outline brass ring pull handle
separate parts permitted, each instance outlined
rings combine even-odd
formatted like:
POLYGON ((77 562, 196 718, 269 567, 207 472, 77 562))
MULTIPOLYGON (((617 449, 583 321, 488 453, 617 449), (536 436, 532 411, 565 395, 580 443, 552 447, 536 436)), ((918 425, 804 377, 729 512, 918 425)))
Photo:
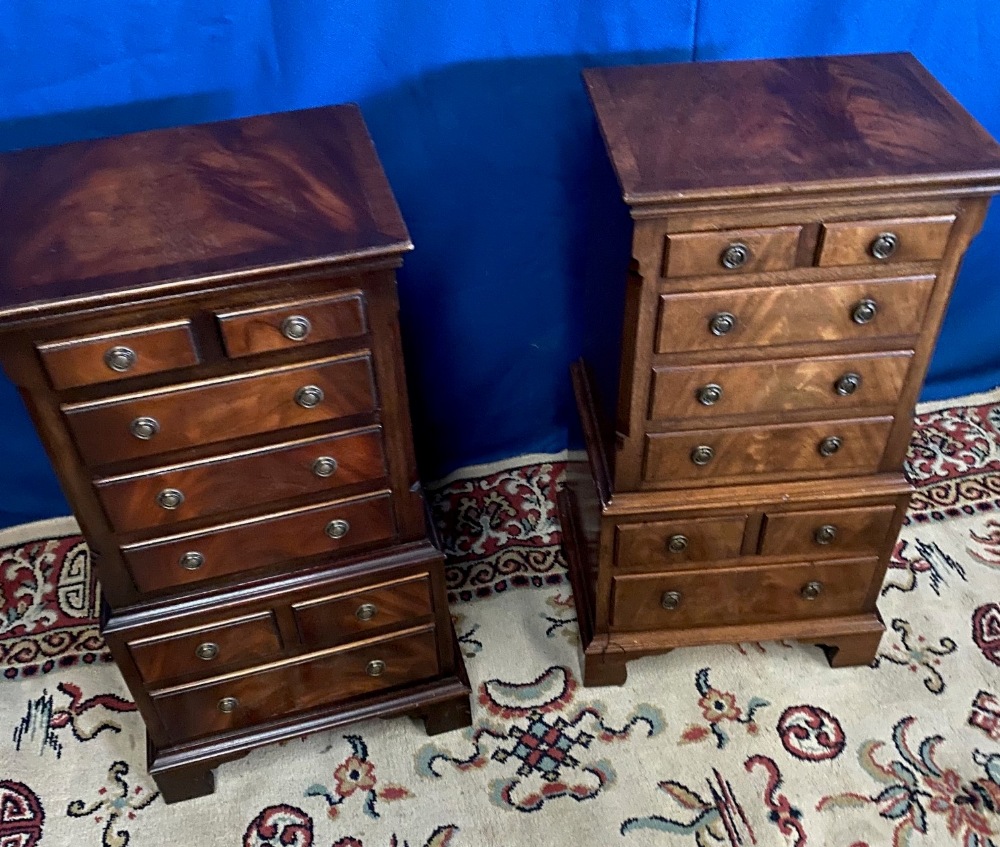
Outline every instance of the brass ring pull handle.
POLYGON ((830 436, 823 439, 819 444, 817 449, 820 455, 824 457, 830 457, 837 453, 841 448, 843 444, 842 438, 838 436, 830 436))
POLYGON ((338 470, 338 462, 333 457, 325 456, 319 456, 312 464, 311 468, 314 475, 321 478, 326 478, 331 476, 338 470))
POLYGON ((297 390, 294 397, 296 404, 305 409, 311 409, 316 407, 324 400, 325 396, 323 390, 319 386, 313 385, 306 385, 297 390))
POLYGON ((746 265, 752 255, 749 246, 742 242, 733 242, 726 247, 720 254, 720 263, 722 267, 729 270, 733 270, 741 268, 746 265))
POLYGON ((368 662, 366 666, 366 672, 369 676, 376 677, 380 676, 386 671, 386 662, 376 659, 368 662))
POLYGON ((156 499, 157 505, 166 510, 174 510, 181 506, 185 500, 183 492, 178 489, 171 488, 167 488, 162 490, 157 494, 156 499))
POLYGON ((809 601, 817 599, 823 591, 823 584, 818 581, 810 581, 803 586, 800 592, 800 596, 804 599, 809 601))
POLYGON ((703 445, 699 445, 692 450, 690 454, 690 459, 692 463, 698 466, 704 466, 711 462, 715 455, 714 450, 711 446, 703 445))
POLYGON ((684 534, 673 534, 667 540, 666 546, 669 553, 682 553, 686 551, 689 545, 689 539, 684 534))
POLYGON ((721 386, 715 383, 709 383, 699 388, 696 393, 696 398, 701 405, 708 406, 714 405, 722 399, 723 395, 723 390, 721 386))
POLYGON ((289 340, 294 341, 300 341, 305 340, 312 330, 311 323, 306 317, 298 315, 294 315, 285 318, 282 322, 281 327, 282 335, 289 340))
POLYGON ((874 320, 878 312, 878 306, 876 301, 869 298, 865 298, 856 303, 852 310, 851 316, 854 323, 861 325, 867 324, 874 320))
POLYGON ((709 329, 712 334, 716 336, 724 336, 733 330, 736 325, 736 318, 732 313, 726 312, 721 312, 714 315, 709 322, 709 329))
POLYGON ((180 566, 187 570, 195 571, 201 568, 205 562, 205 557, 201 552, 195 551, 189 551, 182 555, 179 560, 180 566))
POLYGON ((346 536, 350 529, 350 523, 342 519, 333 519, 325 527, 325 534, 332 539, 340 539, 346 536))
POLYGON ((369 621, 376 617, 378 613, 378 609, 376 605, 372 603, 363 603, 358 608, 355 613, 358 620, 363 621, 369 621))
POLYGON ((213 642, 205 642, 197 646, 195 653, 198 658, 205 661, 215 660, 219 653, 219 645, 213 642))
POLYGON ((817 528, 814 534, 814 540, 816 544, 823 545, 829 545, 836 539, 838 530, 836 525, 826 524, 817 528))
POLYGON ((120 373, 128 372, 135 364, 137 360, 137 355, 133 349, 125 346, 115 346, 106 351, 103 358, 106 365, 110 370, 120 373))
POLYGON ((869 251, 872 257, 880 261, 884 261, 890 258, 897 250, 899 246, 899 238, 897 234, 889 231, 878 234, 869 246, 869 251))
POLYGON ((224 697, 218 701, 217 707, 220 712, 227 714, 234 712, 239 707, 239 702, 237 698, 233 697, 224 697))
POLYGON ((142 416, 134 419, 129 426, 130 433, 136 438, 140 440, 149 440, 159 433, 160 429, 160 423, 154 418, 146 416, 142 416))
POLYGON ((671 611, 676 609, 681 605, 682 595, 679 591, 666 591, 661 598, 661 607, 666 610, 671 611))
POLYGON ((849 372, 842 375, 834 384, 834 389, 837 395, 842 396, 849 396, 855 393, 861 386, 862 382, 862 378, 860 374, 853 372, 849 372))

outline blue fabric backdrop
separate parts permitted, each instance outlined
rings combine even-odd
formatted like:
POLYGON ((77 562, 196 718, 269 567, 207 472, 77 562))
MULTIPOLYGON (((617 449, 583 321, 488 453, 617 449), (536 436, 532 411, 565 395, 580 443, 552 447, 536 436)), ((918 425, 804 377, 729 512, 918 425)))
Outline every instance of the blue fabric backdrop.
MULTIPOLYGON (((1000 136, 999 8, 994 0, 941 3, 934 0, 853 0, 849 11, 789 0, 587 0, 508 0, 504 3, 316 0, 92 0, 88 4, 0 3, 0 150, 342 101, 360 102, 417 246, 400 276, 402 315, 418 448, 425 477, 437 477, 459 466, 528 452, 561 450, 573 439, 567 366, 585 347, 613 342, 618 333, 624 219, 578 75, 591 65, 910 49, 991 131, 1000 136)), ((1000 233, 1000 212, 995 212, 967 258, 933 363, 926 398, 981 389, 1000 383, 1000 351, 988 318, 1000 310, 990 247, 1000 233)), ((13 388, 3 381, 0 394, 0 526, 66 512, 67 508, 13 388)))

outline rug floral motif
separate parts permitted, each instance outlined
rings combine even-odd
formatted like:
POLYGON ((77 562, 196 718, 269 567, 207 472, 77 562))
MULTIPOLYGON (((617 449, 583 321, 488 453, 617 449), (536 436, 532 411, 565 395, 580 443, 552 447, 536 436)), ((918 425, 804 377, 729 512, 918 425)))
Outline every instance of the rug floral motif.
POLYGON ((0 650, 5 676, 0 714, 0 842, 4 847, 170 845, 187 842, 252 847, 479 847, 494 845, 786 847, 1000 847, 1000 409, 987 401, 921 412, 906 467, 917 490, 879 600, 887 631, 872 667, 830 670, 818 648, 787 642, 693 648, 630 663, 628 683, 622 688, 584 688, 580 681, 575 611, 559 547, 560 532, 552 498, 563 467, 557 462, 517 465, 451 482, 433 492, 431 503, 450 558, 448 579, 459 642, 474 686, 473 727, 430 738, 410 719, 365 722, 265 749, 218 768, 216 795, 166 807, 145 770, 143 724, 96 631, 97 590, 91 580, 85 544, 73 533, 7 537, 0 547, 4 595, 0 650))

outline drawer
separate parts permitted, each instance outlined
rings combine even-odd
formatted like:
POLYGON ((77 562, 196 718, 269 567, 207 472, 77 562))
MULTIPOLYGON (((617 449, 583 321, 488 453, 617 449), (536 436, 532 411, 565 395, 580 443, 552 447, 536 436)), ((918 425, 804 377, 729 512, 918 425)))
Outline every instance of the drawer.
POLYGON ((292 609, 301 643, 311 647, 319 647, 351 637, 358 637, 371 630, 433 614, 429 575, 422 574, 402 580, 377 584, 363 589, 329 595, 294 604, 292 609))
POLYGON ((759 551, 763 556, 778 556, 839 557, 865 555, 879 556, 886 541, 896 510, 891 504, 853 508, 817 510, 766 514, 759 551))
POLYGON ((697 418, 803 410, 841 410, 870 409, 891 410, 896 405, 912 359, 912 350, 888 353, 776 360, 760 362, 733 362, 685 367, 658 366, 653 369, 650 419, 697 418))
POLYGON ((64 412, 84 460, 91 465, 158 454, 167 451, 369 412, 375 410, 375 391, 370 354, 313 361, 305 364, 174 386, 162 390, 131 394, 99 401, 63 406, 64 412))
POLYGON ((411 630, 399 636, 368 640, 358 644, 346 645, 260 668, 250 672, 228 675, 200 683, 160 690, 152 694, 154 706, 174 742, 215 733, 240 729, 275 720, 291 714, 337 704, 355 697, 374 694, 404 684, 432 678, 439 673, 434 628, 430 626, 411 630))
POLYGON ((199 357, 192 335, 189 320, 171 322, 38 344, 36 348, 53 387, 58 390, 162 372, 199 364, 199 357))
POLYGON ((616 525, 615 566, 622 568, 659 568, 733 558, 740 555, 747 517, 746 515, 616 525))
POLYGON ((822 224, 816 264, 821 266, 876 265, 894 263, 939 260, 943 257, 955 217, 949 216, 840 222, 822 224))
POLYGON ((878 565, 876 558, 856 561, 764 566, 650 575, 622 575, 613 578, 611 624, 614 630, 665 630, 698 627, 715 627, 855 614, 860 614, 878 565))
POLYGON ((162 633, 127 642, 129 650, 144 681, 148 684, 195 674, 214 676, 221 669, 251 666, 281 654, 283 646, 272 612, 262 613, 221 621, 212 625, 162 633))
POLYGON ((663 276, 674 277, 717 274, 731 274, 788 269, 794 267, 802 226, 782 226, 778 227, 702 232, 673 233, 666 236, 663 276))
POLYGON ((325 503, 210 528, 206 530, 123 546, 122 552, 137 586, 141 591, 154 591, 282 563, 288 560, 326 553, 336 554, 364 545, 390 540, 396 535, 390 494, 386 492, 375 496, 325 503))
POLYGON ((363 335, 368 331, 363 296, 360 290, 329 297, 296 300, 254 308, 216 312, 226 354, 231 357, 240 357, 316 343, 352 338, 363 335))
POLYGON ((916 336, 922 329, 925 310, 936 278, 930 275, 895 279, 773 286, 682 294, 661 295, 656 344, 656 353, 732 349, 800 343, 916 336))
POLYGON ((880 463, 892 426, 892 419, 888 417, 813 423, 647 434, 643 480, 650 482, 696 481, 709 485, 746 476, 815 473, 824 475, 874 472, 880 463))
POLYGON ((381 429, 371 429, 281 443, 260 449, 227 454, 193 462, 163 467, 137 473, 99 479, 93 483, 113 527, 120 532, 168 525, 187 519, 213 515, 306 494, 336 490, 345 485, 381 479, 387 473, 381 429))

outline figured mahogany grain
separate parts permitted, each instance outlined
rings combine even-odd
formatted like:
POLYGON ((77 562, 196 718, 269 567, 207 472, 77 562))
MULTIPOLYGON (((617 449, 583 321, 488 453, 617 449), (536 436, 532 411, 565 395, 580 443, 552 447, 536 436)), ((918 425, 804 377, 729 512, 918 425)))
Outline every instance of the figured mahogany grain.
POLYGON ((740 556, 747 519, 745 515, 717 516, 684 520, 654 521, 646 523, 619 524, 616 529, 615 567, 659 569, 693 562, 704 563, 740 556), (686 542, 685 549, 678 551, 671 550, 668 546, 670 539, 682 535, 686 542))
POLYGON ((825 223, 820 228, 820 243, 816 264, 820 266, 863 265, 877 265, 920 261, 937 260, 943 257, 955 218, 951 215, 931 218, 878 220, 825 223), (898 245, 892 254, 881 260, 872 254, 872 244, 881 233, 897 235, 898 245))
POLYGON ((798 243, 802 232, 802 226, 781 227, 709 232, 675 233, 665 236, 664 276, 679 277, 708 274, 723 274, 727 275, 787 269, 795 266, 798 243), (727 268, 722 261, 722 255, 727 248, 736 245, 747 247, 748 257, 738 268, 727 268))
POLYGON ((897 510, 892 504, 869 507, 812 510, 765 514, 759 552, 765 556, 798 555, 812 557, 838 557, 868 555, 879 555, 888 541, 887 536, 897 510), (836 530, 833 540, 820 544, 815 534, 822 526, 831 526, 836 530))
POLYGON ((748 347, 773 346, 817 341, 866 340, 895 337, 912 337, 919 333, 935 278, 931 275, 915 277, 754 287, 733 290, 661 295, 655 350, 660 354, 704 350, 723 351, 748 347), (736 326, 728 333, 719 337, 710 331, 709 323, 715 315, 724 312, 734 315, 736 326), (853 320, 854 308, 864 300, 874 300, 878 312, 869 323, 859 324, 853 320))

